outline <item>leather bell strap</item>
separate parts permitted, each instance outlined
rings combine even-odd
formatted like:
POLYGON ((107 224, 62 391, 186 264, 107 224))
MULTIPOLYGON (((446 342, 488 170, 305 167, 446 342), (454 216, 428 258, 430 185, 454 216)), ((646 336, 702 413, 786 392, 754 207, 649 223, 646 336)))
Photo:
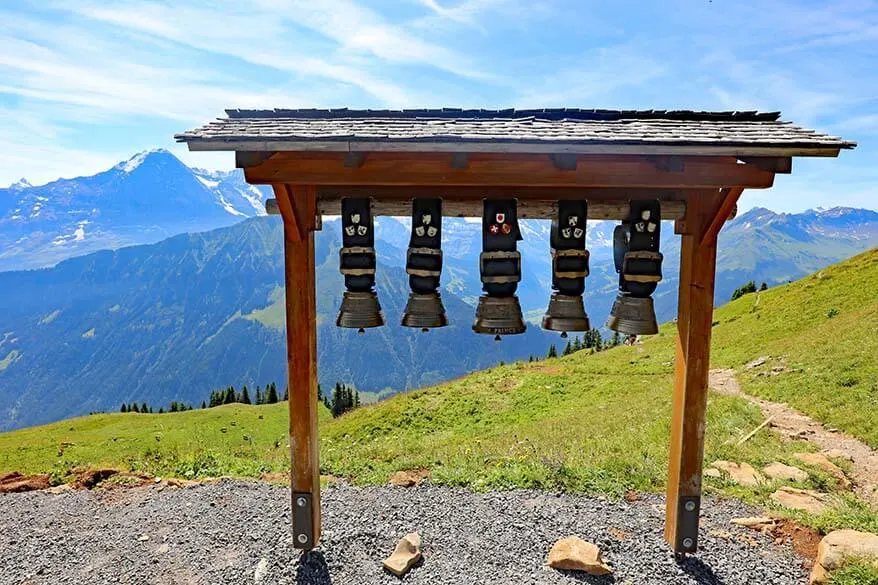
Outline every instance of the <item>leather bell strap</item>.
POLYGON ((663 257, 659 251, 661 222, 660 211, 660 205, 658 200, 632 201, 630 204, 628 244, 628 248, 624 256, 621 272, 626 281, 642 283, 656 283, 662 280, 661 268, 663 257))
POLYGON ((587 201, 583 200, 563 200, 558 202, 558 214, 552 221, 550 240, 552 255, 552 272, 553 288, 563 294, 571 296, 581 295, 584 291, 584 279, 589 275, 589 254, 586 248, 587 201))
POLYGON ((410 277, 410 286, 413 292, 424 294, 435 291, 439 287, 442 264, 441 239, 442 207, 442 200, 437 198, 427 199, 415 198, 412 203, 412 226, 411 235, 406 262, 406 271, 410 277))
POLYGON ((502 295, 514 293, 521 278, 521 257, 517 249, 517 243, 521 236, 517 218, 517 203, 515 199, 484 199, 483 204, 483 217, 482 228, 483 251, 480 257, 480 275, 484 290, 489 294, 502 295))
POLYGON ((344 275, 346 288, 352 292, 370 292, 375 285, 376 256, 374 246, 374 225, 371 210, 371 200, 367 198, 345 198, 341 200, 342 242, 342 247, 340 251, 340 271, 344 275))

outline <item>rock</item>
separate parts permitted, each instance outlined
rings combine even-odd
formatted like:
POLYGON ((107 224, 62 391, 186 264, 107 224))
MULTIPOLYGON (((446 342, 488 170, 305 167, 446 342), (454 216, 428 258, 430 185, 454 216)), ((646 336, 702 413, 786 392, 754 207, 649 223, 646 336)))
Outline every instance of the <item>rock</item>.
POLYGON ((17 493, 38 490, 48 489, 50 486, 49 476, 45 474, 25 476, 17 472, 12 472, 0 477, 0 493, 17 493))
POLYGON ((745 365, 743 369, 752 369, 756 368, 765 364, 768 359, 768 356, 762 356, 745 365))
POLYGON ((847 529, 831 531, 822 539, 818 547, 817 555, 810 578, 810 584, 827 583, 829 580, 829 572, 839 568, 849 559, 857 559, 873 565, 878 569, 878 535, 874 534, 847 529))
POLYGON ((265 577, 268 573, 269 563, 267 558, 261 558, 256 567, 254 574, 254 585, 260 585, 264 581, 265 577))
POLYGON ((149 541, 150 537, 148 535, 144 534, 143 534, 138 537, 138 541, 143 542, 149 541))
POLYGON ((768 517, 746 517, 744 518, 736 518, 731 520, 731 523, 740 526, 760 530, 766 526, 773 527, 776 522, 774 518, 768 517))
POLYGON ((851 483, 842 470, 838 466, 833 463, 824 455, 820 453, 797 453, 793 455, 805 464, 814 466, 834 476, 840 488, 845 489, 850 489, 851 483))
POLYGON ((547 563, 551 568, 565 570, 583 571, 591 575, 604 575, 612 573, 612 569, 603 562, 600 549, 594 544, 587 542, 576 536, 568 536, 557 541, 552 547, 547 556, 547 563))
POLYGON ((383 568, 397 576, 402 577, 423 557, 420 550, 421 540, 420 535, 416 532, 405 535, 400 541, 392 554, 383 561, 383 568))
POLYGON ((788 480, 801 482, 808 480, 808 474, 801 469, 778 462, 773 462, 763 468, 764 475, 772 479, 783 480, 788 480))
POLYGON ((428 475, 427 470, 402 470, 394 473, 389 477, 389 484, 400 487, 411 487, 419 485, 428 475))
POLYGON ((722 473, 716 468, 709 467, 703 471, 703 475, 709 477, 718 478, 722 478, 722 473))
POLYGON ((65 493, 72 492, 73 488, 67 484, 63 484, 56 486, 52 487, 47 490, 50 493, 54 495, 59 495, 65 493))
POLYGON ((710 467, 717 469, 727 474, 732 482, 744 486, 754 487, 763 482, 764 478, 757 470, 747 463, 739 463, 720 460, 713 462, 710 467))
POLYGON ((852 462, 854 458, 847 452, 841 449, 827 449, 820 452, 827 457, 852 462))
POLYGON ((805 511, 814 514, 819 514, 827 510, 831 501, 827 495, 818 492, 789 487, 782 487, 776 491, 770 496, 773 501, 787 508, 805 511))

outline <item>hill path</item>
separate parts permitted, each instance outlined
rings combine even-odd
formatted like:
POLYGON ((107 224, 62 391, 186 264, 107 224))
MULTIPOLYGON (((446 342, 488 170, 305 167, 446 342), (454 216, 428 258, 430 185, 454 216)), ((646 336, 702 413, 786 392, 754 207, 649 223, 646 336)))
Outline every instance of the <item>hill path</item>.
POLYGON ((481 585, 621 584, 701 585, 800 584, 807 578, 806 568, 789 544, 775 544, 774 537, 730 524, 732 518, 759 514, 756 510, 735 500, 707 498, 701 512, 701 551, 677 563, 662 536, 664 505, 661 495, 648 495, 634 502, 524 490, 482 493, 425 484, 414 488, 354 487, 340 482, 322 491, 324 534, 318 549, 304 557, 292 549, 289 488, 256 482, 222 480, 215 483, 172 489, 154 485, 128 489, 0 494, 0 582, 32 585, 104 583, 193 585, 215 583, 270 585, 400 585, 400 579, 382 571, 381 563, 404 533, 419 531, 425 560, 403 579, 405 584, 481 585), (548 569, 545 556, 555 540, 573 534, 598 544, 615 575, 592 578, 548 569))
POLYGON ((829 430, 820 423, 782 403, 778 403, 762 399, 743 392, 733 369, 712 369, 709 376, 709 388, 721 394, 739 397, 759 406, 765 418, 773 417, 770 426, 786 437, 804 440, 812 443, 825 451, 831 451, 830 456, 842 455, 851 462, 850 478, 854 485, 854 493, 878 509, 878 452, 856 438, 836 430, 829 430))

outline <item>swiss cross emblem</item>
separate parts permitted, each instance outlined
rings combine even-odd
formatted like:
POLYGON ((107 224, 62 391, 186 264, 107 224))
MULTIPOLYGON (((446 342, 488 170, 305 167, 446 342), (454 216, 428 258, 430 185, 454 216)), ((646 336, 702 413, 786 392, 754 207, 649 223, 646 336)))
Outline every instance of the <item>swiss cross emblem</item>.
POLYGON ((495 217, 496 223, 501 224, 505 223, 505 214, 503 213, 497 213, 495 217))
POLYGON ((491 234, 496 235, 498 234, 500 229, 498 225, 495 224, 490 226, 489 230, 491 234))

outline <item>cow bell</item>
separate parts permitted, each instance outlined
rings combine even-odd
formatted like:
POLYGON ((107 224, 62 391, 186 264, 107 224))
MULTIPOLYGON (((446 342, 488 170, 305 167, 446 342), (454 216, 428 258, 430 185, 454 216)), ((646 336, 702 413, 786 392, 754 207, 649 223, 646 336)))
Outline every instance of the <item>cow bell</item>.
POLYGON ((606 325, 610 330, 629 335, 652 335, 658 333, 658 326, 652 298, 648 297, 633 297, 627 294, 619 293, 614 303, 606 325))
POLYGON ((384 319, 377 295, 374 291, 366 292, 355 292, 345 291, 336 323, 338 327, 353 328, 361 330, 369 328, 384 326, 384 319))
POLYGON ((405 308, 401 324, 406 327, 419 328, 425 331, 431 328, 448 326, 448 320, 439 293, 435 292, 426 294, 421 294, 412 292, 409 297, 407 304, 405 308))
POLYGON ((523 333, 527 329, 524 321, 520 304, 518 299, 515 295, 503 297, 484 295, 479 298, 474 322, 472 328, 475 333, 488 334, 497 336, 523 333))
POLYGON ((569 296, 553 292, 547 310, 542 319, 542 327, 547 330, 564 332, 571 331, 589 331, 590 323, 585 310, 582 296, 569 296))

